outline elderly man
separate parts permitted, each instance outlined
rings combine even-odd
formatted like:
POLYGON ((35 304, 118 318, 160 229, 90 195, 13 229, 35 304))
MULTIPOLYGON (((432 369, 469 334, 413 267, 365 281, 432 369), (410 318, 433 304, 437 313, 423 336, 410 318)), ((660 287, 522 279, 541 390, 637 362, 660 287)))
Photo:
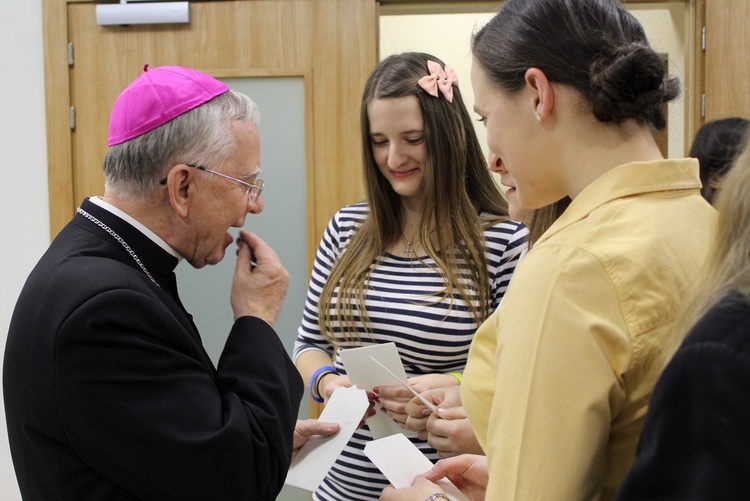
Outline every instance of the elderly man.
POLYGON ((274 499, 282 487, 293 451, 311 434, 336 431, 312 420, 294 426, 304 386, 272 327, 288 287, 288 275, 274 251, 254 233, 240 232, 231 300, 235 321, 216 369, 210 360, 191 317, 180 302, 173 270, 183 257, 195 268, 220 262, 233 239, 226 230, 243 225, 247 214, 263 211, 258 109, 250 99, 209 76, 187 68, 163 67, 145 71, 118 97, 111 116, 108 151, 103 166, 106 179, 105 195, 84 200, 72 221, 59 234, 31 274, 21 294, 10 325, 4 364, 4 392, 11 451, 23 499, 55 500, 196 499, 274 499))

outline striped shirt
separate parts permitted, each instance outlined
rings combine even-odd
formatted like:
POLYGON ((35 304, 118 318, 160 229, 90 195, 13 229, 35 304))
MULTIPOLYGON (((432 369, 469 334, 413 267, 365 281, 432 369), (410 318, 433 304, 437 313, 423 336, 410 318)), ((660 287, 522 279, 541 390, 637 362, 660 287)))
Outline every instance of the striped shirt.
MULTIPOLYGON (((478 327, 469 307, 456 293, 451 299, 435 296, 444 290, 445 282, 439 273, 435 261, 427 257, 418 259, 383 253, 373 265, 369 279, 365 303, 368 312, 370 334, 357 322, 361 344, 340 340, 339 345, 343 349, 378 343, 395 343, 408 376, 463 371, 472 339, 478 327)), ((321 333, 318 324, 318 300, 332 267, 370 211, 364 202, 341 209, 332 219, 322 239, 316 256, 301 324, 294 348, 294 358, 308 350, 320 350, 334 358, 334 348, 321 333)), ((357 430, 314 495, 316 500, 377 500, 381 492, 389 483, 363 452, 365 443, 373 439, 366 424, 357 430)), ((506 220, 484 230, 488 274, 490 281, 490 313, 498 306, 508 285, 521 253, 526 247, 527 230, 522 224, 506 220)), ((439 459, 435 451, 413 433, 404 431, 406 435, 433 462, 439 459)), ((333 364, 340 374, 346 374, 346 370, 337 354, 333 364)), ((478 298, 472 297, 475 307, 479 309, 478 298)), ((332 330, 338 331, 338 325, 332 325, 332 330)), ((459 268, 468 267, 464 262, 459 268)))

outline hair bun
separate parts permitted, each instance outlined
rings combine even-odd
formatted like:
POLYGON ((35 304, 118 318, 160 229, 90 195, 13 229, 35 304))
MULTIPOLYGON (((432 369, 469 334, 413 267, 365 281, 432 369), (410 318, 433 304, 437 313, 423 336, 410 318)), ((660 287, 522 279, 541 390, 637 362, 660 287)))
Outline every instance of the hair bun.
POLYGON ((628 119, 635 119, 641 123, 650 123, 660 130, 666 125, 666 119, 661 108, 662 104, 675 98, 679 93, 679 84, 675 78, 669 78, 662 60, 649 46, 641 43, 633 43, 617 48, 593 62, 590 68, 590 98, 594 115, 601 121, 619 123, 628 119))

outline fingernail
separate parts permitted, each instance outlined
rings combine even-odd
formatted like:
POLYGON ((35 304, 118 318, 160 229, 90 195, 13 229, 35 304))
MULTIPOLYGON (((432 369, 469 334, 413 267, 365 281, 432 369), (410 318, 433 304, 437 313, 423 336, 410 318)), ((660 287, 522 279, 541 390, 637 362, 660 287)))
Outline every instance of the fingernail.
POLYGON ((337 425, 335 423, 332 423, 325 425, 325 430, 327 431, 331 431, 335 430, 337 425))
POLYGON ((422 410, 421 413, 422 416, 425 417, 430 415, 432 411, 429 409, 426 408, 422 410))
POLYGON ((374 416, 376 414, 376 410, 374 409, 370 409, 368 412, 368 417, 374 416))
POLYGON ((441 407, 437 407, 436 410, 436 412, 440 414, 444 414, 447 410, 445 408, 441 407))
POLYGON ((373 393, 379 394, 377 393, 379 393, 379 389, 378 387, 374 387, 373 389, 373 393))

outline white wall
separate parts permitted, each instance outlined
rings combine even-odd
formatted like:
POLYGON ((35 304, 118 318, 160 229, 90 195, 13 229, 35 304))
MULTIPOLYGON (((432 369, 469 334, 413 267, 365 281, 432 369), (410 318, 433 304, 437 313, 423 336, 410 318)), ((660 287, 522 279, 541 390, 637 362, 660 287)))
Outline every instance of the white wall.
MULTIPOLYGON (((48 190, 43 76, 42 15, 41 0, 0 0, 0 109, 3 113, 0 125, 0 212, 2 219, 2 235, 0 243, 0 347, 4 350, 10 318, 15 302, 26 277, 49 244, 48 190)), ((21 500, 10 458, 4 412, 0 413, 0 500, 21 500)))

